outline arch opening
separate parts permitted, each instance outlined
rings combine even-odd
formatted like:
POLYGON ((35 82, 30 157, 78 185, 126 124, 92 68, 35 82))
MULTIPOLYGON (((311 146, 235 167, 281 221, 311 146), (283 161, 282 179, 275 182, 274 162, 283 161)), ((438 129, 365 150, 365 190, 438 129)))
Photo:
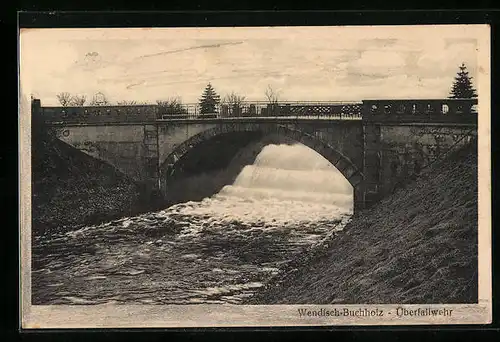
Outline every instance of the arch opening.
POLYGON ((315 137, 285 127, 275 127, 271 130, 228 130, 219 127, 198 134, 177 147, 166 159, 161 168, 161 175, 163 183, 163 190, 168 204, 172 204, 191 201, 199 201, 217 194, 219 199, 230 194, 251 201, 251 197, 262 200, 299 200, 325 204, 336 204, 352 212, 361 197, 363 175, 350 160, 328 145, 315 137))
POLYGON ((248 216, 261 218, 265 217, 279 220, 285 218, 294 221, 302 221, 328 219, 345 215, 351 215, 353 210, 353 188, 336 167, 312 149, 300 143, 294 143, 287 144, 268 144, 264 146, 255 159, 253 164, 244 166, 232 183, 223 187, 213 198, 232 202, 232 207, 248 216))
POLYGON ((262 146, 258 142, 263 136, 257 132, 249 132, 245 133, 223 133, 194 145, 189 143, 190 148, 184 153, 178 153, 174 151, 164 163, 161 172, 162 190, 167 205, 191 201, 200 201, 204 198, 209 197, 221 190, 224 186, 233 182, 244 165, 253 163, 262 146), (241 155, 242 150, 246 150, 245 154, 241 155))

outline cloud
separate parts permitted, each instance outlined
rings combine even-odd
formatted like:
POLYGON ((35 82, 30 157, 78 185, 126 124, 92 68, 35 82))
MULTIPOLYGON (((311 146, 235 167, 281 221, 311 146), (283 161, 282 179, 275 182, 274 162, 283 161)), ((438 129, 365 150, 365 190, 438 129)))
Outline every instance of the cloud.
POLYGON ((400 40, 393 38, 376 38, 372 39, 361 39, 358 44, 359 49, 369 49, 374 47, 377 48, 387 48, 398 45, 399 42, 400 44, 400 40))
POLYGON ((476 49, 478 42, 476 38, 464 37, 455 37, 453 38, 446 38, 444 39, 445 47, 447 48, 450 46, 457 44, 468 44, 473 45, 474 49, 475 47, 476 49))
POLYGON ((458 70, 458 67, 464 62, 467 66, 468 70, 472 77, 476 75, 477 64, 476 49, 475 44, 471 43, 456 43, 444 45, 440 50, 427 50, 421 55, 417 62, 417 66, 415 70, 419 76, 428 78, 445 77, 451 81, 458 70))
POLYGON ((360 51, 357 58, 353 58, 344 63, 340 63, 340 67, 336 70, 342 74, 337 76, 339 85, 352 85, 363 86, 374 85, 394 75, 398 75, 404 73, 404 69, 407 64, 405 59, 405 55, 401 52, 395 51, 388 49, 369 50, 360 51))
POLYGON ((137 59, 141 59, 151 57, 161 56, 165 55, 178 53, 185 52, 197 49, 199 49, 218 48, 222 46, 243 44, 243 42, 229 42, 225 43, 220 43, 203 45, 190 47, 182 49, 180 49, 165 51, 149 54, 142 55, 138 57, 135 58, 137 59))
POLYGON ((270 30, 269 35, 251 38, 233 33, 218 37, 202 38, 202 34, 156 34, 154 39, 143 33, 143 38, 104 39, 105 35, 97 35, 91 39, 78 39, 57 37, 40 39, 40 35, 34 35, 23 43, 21 58, 22 82, 30 85, 29 92, 37 92, 44 103, 57 103, 55 96, 58 92, 86 93, 88 97, 100 90, 115 99, 155 100, 167 96, 181 96, 185 102, 196 102, 205 85, 210 81, 221 94, 236 91, 248 99, 263 100, 265 87, 269 83, 280 88, 288 100, 323 100, 348 98, 408 96, 447 96, 451 84, 460 64, 465 61, 472 76, 477 72, 476 43, 473 39, 439 35, 396 39, 385 35, 379 37, 366 27, 357 35, 344 35, 345 29, 332 29, 332 35, 304 35, 298 28, 277 39, 270 30))
POLYGON ((385 70, 389 71, 403 67, 405 64, 404 56, 400 52, 375 50, 376 51, 368 50, 362 53, 360 58, 350 63, 350 69, 362 71, 379 70, 385 70))

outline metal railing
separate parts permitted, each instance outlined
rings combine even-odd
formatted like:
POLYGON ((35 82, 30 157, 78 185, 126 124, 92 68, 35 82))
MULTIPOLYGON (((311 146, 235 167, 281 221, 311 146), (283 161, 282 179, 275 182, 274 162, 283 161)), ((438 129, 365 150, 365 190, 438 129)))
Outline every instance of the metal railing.
POLYGON ((43 117, 45 121, 54 122, 66 122, 70 123, 87 122, 97 123, 116 122, 134 122, 155 121, 157 118, 157 110, 155 105, 135 105, 131 106, 92 106, 70 107, 39 107, 38 110, 43 117))
POLYGON ((386 120, 403 121, 407 120, 416 121, 477 121, 477 109, 478 99, 405 99, 401 100, 397 100, 363 100, 363 120, 388 121, 386 120))
POLYGON ((210 111, 204 113, 198 104, 185 104, 175 111, 159 108, 158 114, 158 118, 162 120, 191 119, 230 119, 253 118, 295 118, 328 119, 361 119, 361 102, 357 103, 327 102, 280 102, 276 103, 258 102, 243 102, 238 104, 219 104, 210 111))
POLYGON ((151 105, 105 106, 61 107, 42 107, 39 100, 33 100, 33 107, 49 122, 76 123, 139 122, 178 120, 202 120, 213 119, 236 120, 253 118, 266 119, 290 119, 343 120, 422 121, 472 121, 477 120, 477 99, 442 99, 420 100, 408 99, 406 100, 365 100, 361 102, 309 102, 305 101, 297 102, 243 102, 235 104, 222 103, 203 110, 199 104, 151 105))

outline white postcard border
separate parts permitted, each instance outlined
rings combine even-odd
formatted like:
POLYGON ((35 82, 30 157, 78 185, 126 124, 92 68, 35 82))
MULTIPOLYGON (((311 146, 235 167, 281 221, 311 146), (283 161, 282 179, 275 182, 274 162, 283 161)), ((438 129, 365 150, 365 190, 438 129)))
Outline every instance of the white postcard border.
MULTIPOLYGON (((19 87, 20 99, 19 130, 20 137, 19 145, 20 237, 21 261, 20 265, 21 285, 20 300, 22 329, 41 328, 71 328, 190 327, 281 326, 362 325, 488 324, 492 322, 491 229, 491 162, 490 128, 490 27, 486 25, 459 25, 458 29, 474 31, 478 38, 478 64, 479 68, 477 86, 479 95, 478 144, 478 213, 479 217, 478 240, 478 253, 479 267, 478 280, 479 300, 478 304, 387 305, 204 305, 61 305, 41 306, 31 305, 31 148, 31 128, 29 99, 19 87), (335 315, 336 310, 340 312, 361 312, 382 310, 385 316, 369 315, 335 315), (432 310, 452 310, 450 315, 433 315, 432 310), (398 310, 404 314, 404 310, 420 313, 413 315, 407 314, 397 315, 398 310), (300 315, 299 310, 305 310, 311 314, 300 315), (60 317, 67 317, 63 322, 60 317), (423 316, 423 312, 431 313, 423 316)), ((428 29, 456 29, 456 25, 438 25, 428 29)), ((208 28, 205 33, 216 36, 218 28, 208 28)), ((110 35, 125 29, 110 29, 110 35)), ((413 26, 406 26, 410 33, 413 26)), ((23 50, 19 53, 21 62, 23 50)), ((300 31, 300 26, 292 29, 300 31)))

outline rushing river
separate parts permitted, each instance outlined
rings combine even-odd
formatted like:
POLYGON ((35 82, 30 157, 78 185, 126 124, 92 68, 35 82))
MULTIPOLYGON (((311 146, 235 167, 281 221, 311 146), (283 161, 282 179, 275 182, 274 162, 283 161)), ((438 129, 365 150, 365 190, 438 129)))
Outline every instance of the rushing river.
POLYGON ((254 164, 245 167, 232 185, 226 186, 217 194, 202 201, 177 204, 164 210, 118 220, 95 226, 90 226, 48 237, 38 237, 33 240, 32 290, 34 304, 99 304, 103 303, 152 304, 240 303, 255 292, 271 277, 299 253, 304 253, 334 231, 342 228, 352 213, 352 188, 342 175, 325 159, 303 145, 268 145, 258 155, 254 164))

